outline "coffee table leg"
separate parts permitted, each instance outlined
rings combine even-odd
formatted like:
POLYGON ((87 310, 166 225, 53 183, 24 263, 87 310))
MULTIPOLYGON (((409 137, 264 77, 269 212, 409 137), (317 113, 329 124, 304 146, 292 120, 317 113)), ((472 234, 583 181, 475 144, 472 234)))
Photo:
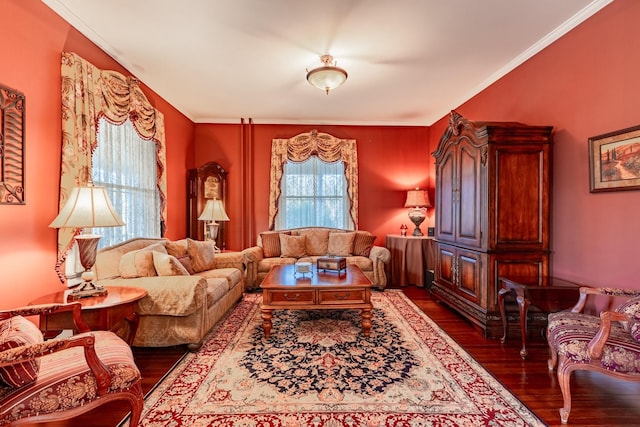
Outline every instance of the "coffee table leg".
POLYGON ((363 334, 368 337, 370 335, 370 331, 372 326, 372 310, 370 309, 363 309, 361 313, 362 321, 363 334))
POLYGON ((272 327, 272 310, 265 309, 261 309, 261 316, 263 320, 262 324, 265 336, 268 339, 270 336, 271 331, 272 327))

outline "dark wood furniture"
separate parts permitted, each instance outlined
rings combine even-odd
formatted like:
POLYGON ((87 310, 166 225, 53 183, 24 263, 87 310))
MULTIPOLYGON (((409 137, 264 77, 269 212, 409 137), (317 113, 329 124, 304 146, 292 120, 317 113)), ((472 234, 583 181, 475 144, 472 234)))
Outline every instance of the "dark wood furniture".
POLYGON ((499 276, 547 276, 549 271, 549 233, 551 194, 551 126, 532 126, 509 122, 472 122, 452 111, 449 124, 433 154, 436 160, 435 217, 436 260, 434 283, 432 289, 434 297, 455 309, 483 331, 486 337, 498 337, 502 328, 497 299, 499 276))
MULTIPOLYGON (((135 311, 137 302, 147 295, 147 291, 142 288, 114 286, 109 286, 107 295, 83 298, 78 301, 82 308, 82 318, 91 330, 100 330, 113 331, 131 346, 137 329, 139 319, 135 311)), ((77 333, 78 331, 69 312, 42 314, 39 326, 46 338, 52 338, 58 335, 63 330, 73 330, 77 333)), ((30 305, 49 304, 64 304, 68 302, 69 290, 62 290, 41 297, 31 301, 30 305)))
POLYGON ((434 269, 434 242, 432 237, 424 236, 403 236, 399 234, 391 234, 386 236, 386 248, 390 250, 390 258, 388 282, 394 286, 406 286, 410 284, 430 287, 431 283, 426 283, 427 271, 434 269))
POLYGON ((319 272, 314 265, 313 274, 308 277, 296 276, 294 264, 274 266, 265 278, 260 286, 263 291, 263 300, 261 308, 265 337, 269 338, 272 327, 273 310, 306 310, 329 309, 357 309, 361 310, 363 334, 368 337, 372 324, 371 282, 356 265, 347 265, 346 273, 328 272, 319 272))
POLYGON ((529 306, 534 306, 546 313, 556 312, 567 309, 573 306, 578 298, 580 285, 569 281, 553 277, 532 278, 528 277, 515 277, 509 278, 499 277, 500 288, 498 294, 498 300, 503 326, 502 344, 506 341, 508 330, 508 322, 504 304, 505 295, 510 294, 514 295, 518 304, 522 345, 520 355, 524 360, 528 354, 526 347, 528 316, 529 306))
MULTIPOLYGON (((208 199, 214 199, 222 200, 226 207, 226 190, 227 172, 220 164, 213 162, 208 162, 198 168, 188 170, 187 189, 187 236, 195 240, 204 240, 204 225, 203 221, 198 221, 198 218, 202 212, 208 199)), ((222 250, 226 249, 225 238, 225 222, 221 221, 219 226, 217 244, 222 250)))

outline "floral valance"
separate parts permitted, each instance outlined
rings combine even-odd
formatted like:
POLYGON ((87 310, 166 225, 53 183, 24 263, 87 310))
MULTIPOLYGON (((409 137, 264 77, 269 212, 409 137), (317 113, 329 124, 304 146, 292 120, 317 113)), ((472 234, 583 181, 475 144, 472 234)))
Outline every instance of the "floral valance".
MULTIPOLYGON (((92 163, 92 154, 97 145, 97 125, 101 116, 115 124, 122 124, 129 118, 141 138, 154 141, 156 145, 157 169, 157 180, 161 203, 161 220, 166 224, 166 176, 165 172, 166 158, 164 123, 164 115, 152 106, 140 88, 137 79, 114 71, 101 70, 74 53, 63 53, 61 65, 62 83, 62 147, 59 207, 64 206, 73 187, 86 185, 91 179, 92 163)), ((56 270, 60 279, 65 280, 60 268, 73 244, 74 230, 60 229, 58 233, 58 258, 56 264, 56 270)))
POLYGON ((345 175, 347 182, 347 191, 350 202, 350 215, 357 230, 358 226, 358 169, 356 141, 349 139, 339 139, 327 133, 319 133, 315 130, 310 131, 312 132, 300 134, 289 139, 272 139, 270 180, 269 228, 274 229, 281 189, 280 185, 282 178, 284 166, 287 160, 299 162, 304 161, 315 155, 325 162, 343 161, 345 168, 345 175))

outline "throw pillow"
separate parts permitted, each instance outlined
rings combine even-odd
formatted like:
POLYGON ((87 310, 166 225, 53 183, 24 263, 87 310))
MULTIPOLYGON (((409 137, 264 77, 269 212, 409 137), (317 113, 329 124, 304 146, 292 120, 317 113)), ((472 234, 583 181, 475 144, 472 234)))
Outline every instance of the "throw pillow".
POLYGON ((168 254, 173 256, 179 259, 180 258, 188 255, 188 244, 187 239, 182 239, 177 241, 169 241, 165 243, 166 249, 168 254))
POLYGON ((323 256, 327 254, 328 248, 329 229, 319 228, 310 228, 298 231, 300 236, 306 236, 306 247, 305 249, 306 255, 313 256, 323 256))
POLYGON ((264 258, 279 257, 281 256, 280 234, 285 234, 290 235, 290 231, 279 233, 281 232, 266 232, 260 233, 260 235, 263 251, 264 258))
POLYGON ((215 246, 213 241, 198 241, 190 239, 187 239, 188 245, 188 252, 194 272, 200 272, 210 270, 215 266, 215 262, 214 258, 215 254, 215 246))
POLYGON ((328 243, 328 255, 333 256, 351 256, 353 251, 353 244, 356 232, 335 232, 329 234, 328 243))
POLYGON ((293 236, 285 234, 280 234, 279 237, 280 237, 281 255, 283 257, 291 257, 298 258, 302 257, 306 255, 306 240, 307 240, 305 236, 293 236))
POLYGON ((120 260, 119 270, 121 278, 132 278, 156 276, 157 274, 154 265, 152 252, 155 251, 166 253, 164 245, 157 243, 141 249, 129 252, 123 255, 120 260))
MULTIPOLYGON (((43 342, 42 332, 33 323, 21 316, 16 316, 0 322, 0 352, 21 346, 37 344, 43 342)), ((6 366, 0 367, 0 381, 12 387, 20 387, 36 380, 40 366, 40 359, 36 358, 27 361, 6 366)))
POLYGON ((362 256, 369 257, 372 248, 373 248, 376 236, 367 233, 361 232, 356 232, 354 239, 353 246, 353 255, 358 256, 362 256))
POLYGON ((189 275, 189 273, 187 270, 176 257, 163 253, 157 251, 153 251, 153 260, 154 266, 156 271, 159 276, 166 276, 189 275))

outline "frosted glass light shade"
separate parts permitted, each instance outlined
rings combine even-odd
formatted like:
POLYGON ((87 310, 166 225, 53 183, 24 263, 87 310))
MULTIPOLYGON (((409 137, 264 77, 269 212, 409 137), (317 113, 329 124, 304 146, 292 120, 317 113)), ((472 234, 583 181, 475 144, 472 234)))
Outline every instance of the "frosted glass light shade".
POLYGON ((308 71, 306 78, 311 85, 325 91, 327 95, 330 90, 337 88, 345 82, 348 76, 345 70, 336 66, 332 56, 330 55, 322 55, 321 59, 323 66, 308 71))

